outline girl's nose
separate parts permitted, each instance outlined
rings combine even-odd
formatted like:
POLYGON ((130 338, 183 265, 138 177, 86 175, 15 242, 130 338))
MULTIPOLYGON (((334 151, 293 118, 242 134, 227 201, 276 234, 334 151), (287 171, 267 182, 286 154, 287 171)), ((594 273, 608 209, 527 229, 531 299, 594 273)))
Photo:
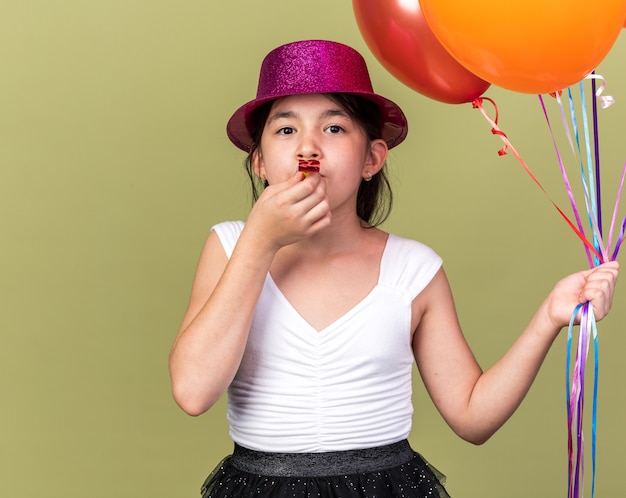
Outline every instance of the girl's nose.
POLYGON ((319 154, 314 152, 309 153, 301 152, 302 153, 298 153, 298 159, 317 159, 319 158, 319 154))
POLYGON ((297 151, 297 157, 300 159, 319 159, 321 152, 317 143, 313 136, 306 135, 301 138, 297 151))

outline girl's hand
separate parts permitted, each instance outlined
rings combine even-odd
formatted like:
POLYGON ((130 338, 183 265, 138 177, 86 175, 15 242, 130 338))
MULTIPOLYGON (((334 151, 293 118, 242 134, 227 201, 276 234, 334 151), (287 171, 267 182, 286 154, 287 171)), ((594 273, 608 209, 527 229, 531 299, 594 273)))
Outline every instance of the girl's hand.
POLYGON ((330 224, 330 208, 326 192, 326 182, 320 174, 311 174, 306 176, 301 172, 297 172, 284 182, 268 186, 261 195, 253 207, 248 218, 246 227, 256 231, 260 243, 265 243, 275 250, 308 237, 330 224))
POLYGON ((605 317, 611 308, 620 264, 616 262, 609 262, 590 270, 580 272, 569 276, 557 283, 547 300, 547 311, 551 321, 559 329, 569 324, 573 311, 578 304, 588 302, 592 304, 595 317, 598 321, 605 317))

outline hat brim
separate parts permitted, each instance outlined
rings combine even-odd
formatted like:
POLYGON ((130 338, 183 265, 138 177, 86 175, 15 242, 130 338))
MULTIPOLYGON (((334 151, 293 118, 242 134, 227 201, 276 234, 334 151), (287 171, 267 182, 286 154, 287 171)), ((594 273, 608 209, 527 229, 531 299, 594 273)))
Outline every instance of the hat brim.
MULTIPOLYGON (((381 138, 386 142, 389 149, 398 145, 406 138, 408 131, 408 122, 401 108, 392 101, 375 93, 365 92, 341 92, 348 94, 359 96, 368 100, 377 105, 381 112, 383 124, 381 138)), ((287 96, 274 95, 269 97, 255 99, 243 105, 232 115, 227 124, 226 130, 229 138, 234 145, 245 152, 249 152, 253 141, 250 134, 251 118, 255 110, 265 103, 287 96)))

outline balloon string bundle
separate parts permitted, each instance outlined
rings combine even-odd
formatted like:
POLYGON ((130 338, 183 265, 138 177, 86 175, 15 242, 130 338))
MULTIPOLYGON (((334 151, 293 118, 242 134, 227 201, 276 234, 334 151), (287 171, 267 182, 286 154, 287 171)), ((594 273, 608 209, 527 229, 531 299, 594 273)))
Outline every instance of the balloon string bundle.
POLYGON ((591 430, 592 470, 591 497, 595 496, 597 418, 598 371, 599 361, 597 328, 592 306, 587 302, 576 307, 571 317, 567 338, 566 381, 566 396, 568 439, 568 498, 578 498, 583 496, 584 482, 584 434, 583 425, 586 363, 591 339, 593 342, 594 360, 593 392, 591 430), (571 355, 575 317, 580 314, 579 334, 574 366, 570 379, 571 363, 571 355))
MULTIPOLYGON (((554 94, 569 145, 580 166, 581 180, 589 224, 592 232, 594 246, 603 257, 592 256, 587 249, 587 256, 591 267, 616 258, 624 237, 625 218, 621 225, 621 230, 612 253, 609 253, 616 221, 626 170, 626 164, 623 170, 611 223, 607 245, 603 243, 601 188, 597 102, 604 108, 612 105, 614 99, 602 95, 605 84, 602 77, 593 74, 589 77, 592 87, 593 148, 591 145, 589 120, 585 104, 585 89, 584 82, 579 83, 584 141, 581 140, 575 107, 575 101, 571 87, 567 91, 572 128, 570 133, 565 107, 561 99, 562 93, 554 94), (596 89, 596 80, 602 80, 600 88, 596 89), (586 146, 583 150, 581 143, 586 146)), ((568 334, 567 377, 566 381, 568 433, 568 498, 579 498, 584 488, 584 438, 583 429, 585 368, 590 344, 593 342, 594 354, 594 378, 591 429, 591 452, 592 470, 591 497, 595 494, 597 417, 598 357, 598 340, 597 329, 592 307, 587 302, 577 308, 572 316, 568 334), (571 385, 569 375, 571 363, 572 335, 574 318, 580 311, 580 331, 571 385)), ((543 98, 539 95, 540 102, 551 134, 572 208, 576 214, 580 229, 583 229, 568 178, 557 145, 543 98)))
MULTIPOLYGON (((594 73, 579 83, 582 117, 579 122, 582 127, 582 138, 579 129, 574 96, 571 88, 566 89, 572 126, 571 132, 562 96, 563 92, 551 94, 557 102, 566 137, 576 161, 580 164, 582 188, 589 227, 592 235, 591 240, 587 239, 584 226, 548 114, 543 97, 539 95, 541 105, 552 139, 564 183, 574 216, 575 222, 571 221, 561 208, 551 199, 546 190, 511 143, 506 134, 498 126, 498 110, 494 100, 484 97, 475 99, 471 105, 479 110, 490 124, 492 133, 500 137, 505 145, 497 152, 501 156, 510 151, 583 243, 590 266, 594 267, 602 263, 615 260, 623 241, 626 228, 626 216, 622 222, 614 248, 610 252, 626 171, 626 162, 623 168, 610 227, 607 243, 603 241, 601 186, 597 102, 604 108, 614 104, 612 97, 602 95, 605 85, 604 79, 594 73), (589 125, 589 117, 585 104, 584 80, 592 81, 592 126, 589 125), (495 118, 491 118, 483 106, 484 101, 491 103, 495 110, 495 118), (602 81, 600 88, 596 88, 596 81, 602 81), (593 134, 593 147, 591 140, 593 134)), ((576 307, 573 312, 568 331, 566 367, 566 396, 568 439, 568 498, 581 498, 584 488, 584 433, 583 428, 585 388, 585 372, 589 349, 592 342, 594 351, 593 390, 591 432, 591 452, 592 466, 591 497, 595 496, 598 368, 599 362, 597 328, 592 306, 587 302, 576 307), (576 318, 579 318, 579 332, 573 369, 571 365, 573 334, 576 318)))

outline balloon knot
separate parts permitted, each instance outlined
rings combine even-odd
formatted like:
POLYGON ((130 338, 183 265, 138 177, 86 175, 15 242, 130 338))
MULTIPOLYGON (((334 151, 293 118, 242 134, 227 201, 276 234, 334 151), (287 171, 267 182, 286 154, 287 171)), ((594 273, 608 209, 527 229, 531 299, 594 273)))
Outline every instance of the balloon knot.
MULTIPOLYGON (((507 135, 501 130, 494 128, 491 129, 492 134, 501 136, 502 137, 507 138, 507 135)), ((506 149, 508 148, 508 145, 506 145, 499 150, 498 151, 498 155, 501 156, 506 155, 507 153, 506 149)))

